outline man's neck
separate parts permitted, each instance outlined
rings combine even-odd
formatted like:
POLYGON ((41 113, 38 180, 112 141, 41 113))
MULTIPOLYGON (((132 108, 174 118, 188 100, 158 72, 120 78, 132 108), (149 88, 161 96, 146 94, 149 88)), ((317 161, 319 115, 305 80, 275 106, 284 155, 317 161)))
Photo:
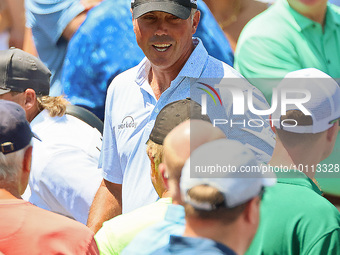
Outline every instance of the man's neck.
POLYGON ((0 188, 0 200, 5 199, 19 199, 20 197, 21 196, 17 194, 16 196, 11 193, 11 192, 6 189, 2 188, 0 188))
POLYGON ((312 6, 308 6, 304 5, 297 1, 294 1, 288 0, 289 5, 295 10, 302 15, 324 26, 326 13, 327 9, 327 1, 320 2, 319 4, 316 4, 312 6))
POLYGON ((166 72, 157 72, 157 69, 152 67, 150 70, 149 75, 149 83, 154 93, 157 100, 158 100, 163 92, 170 87, 171 82, 177 77, 178 73, 176 75, 175 73, 171 74, 166 72))
POLYGON ((232 224, 227 226, 223 226, 219 221, 215 220, 203 220, 197 219, 190 217, 191 218, 186 217, 186 223, 185 230, 183 236, 198 238, 205 238, 210 239, 223 244, 238 254, 244 254, 249 245, 250 241, 244 236, 246 235, 241 236, 238 230, 237 226, 233 226, 232 224))
POLYGON ((311 179, 315 178, 314 177, 317 164, 321 161, 320 156, 314 154, 308 151, 307 149, 303 151, 295 150, 288 150, 278 144, 275 146, 272 158, 268 163, 271 167, 277 167, 295 169, 300 171, 304 173, 311 179))

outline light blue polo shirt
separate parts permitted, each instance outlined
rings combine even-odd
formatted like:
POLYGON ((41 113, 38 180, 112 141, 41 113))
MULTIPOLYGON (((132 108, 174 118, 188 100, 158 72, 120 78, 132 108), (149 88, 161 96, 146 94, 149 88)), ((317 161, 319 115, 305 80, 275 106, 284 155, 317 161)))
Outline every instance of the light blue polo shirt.
POLYGON ((184 233, 185 225, 185 212, 183 206, 173 204, 169 205, 165 215, 164 220, 149 227, 139 233, 122 252, 122 255, 134 254, 135 255, 144 255, 149 254, 167 245, 169 242, 170 235, 176 235, 180 236, 184 233))
MULTIPOLYGON (((197 45, 186 63, 178 75, 171 83, 169 88, 163 92, 158 101, 156 99, 147 79, 150 68, 149 60, 145 59, 137 66, 117 76, 109 86, 106 103, 102 156, 103 178, 111 182, 122 184, 122 195, 123 213, 128 212, 143 205, 154 202, 158 197, 150 178, 150 162, 146 153, 146 143, 153 127, 155 119, 161 109, 166 105, 174 101, 190 97, 197 102, 201 102, 202 94, 206 93, 198 87, 207 82, 213 87, 225 78, 231 82, 238 82, 238 87, 244 93, 250 90, 254 92, 254 105, 256 109, 269 108, 262 94, 252 86, 236 71, 228 65, 208 55, 200 39, 193 39, 197 45)), ((266 162, 270 159, 274 144, 274 137, 268 123, 263 120, 264 126, 259 128, 243 127, 239 125, 230 126, 226 125, 219 125, 229 139, 237 139, 254 151, 260 161, 266 162)), ((219 91, 222 104, 216 106, 211 98, 207 102, 208 114, 211 120, 219 118, 229 119, 233 118, 232 95, 228 89, 222 88, 219 91)), ((244 119, 253 118, 258 119, 262 117, 253 116, 246 107, 244 119)))
POLYGON ((26 26, 31 28, 35 45, 40 59, 50 70, 52 74, 51 79, 51 83, 50 96, 58 96, 62 94, 63 90, 60 80, 63 63, 67 49, 68 41, 62 37, 62 33, 71 20, 79 14, 84 11, 84 7, 80 2, 80 0, 25 0, 26 16, 26 26))

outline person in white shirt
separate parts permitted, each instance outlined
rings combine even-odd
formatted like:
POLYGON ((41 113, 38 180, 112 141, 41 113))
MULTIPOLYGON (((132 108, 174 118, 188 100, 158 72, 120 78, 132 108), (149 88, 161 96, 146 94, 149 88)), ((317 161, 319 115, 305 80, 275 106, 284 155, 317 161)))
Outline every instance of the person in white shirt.
POLYGON ((0 73, 4 79, 0 84, 0 99, 14 101, 23 107, 26 113, 27 119, 30 123, 32 130, 38 135, 42 142, 34 142, 32 169, 29 182, 29 188, 22 197, 35 205, 42 208, 74 219, 84 224, 86 223, 89 209, 95 194, 100 184, 101 178, 101 171, 98 166, 101 144, 101 133, 95 128, 76 117, 65 114, 68 101, 62 97, 48 97, 50 85, 50 72, 39 59, 21 50, 12 48, 4 51, 0 51, 0 73))

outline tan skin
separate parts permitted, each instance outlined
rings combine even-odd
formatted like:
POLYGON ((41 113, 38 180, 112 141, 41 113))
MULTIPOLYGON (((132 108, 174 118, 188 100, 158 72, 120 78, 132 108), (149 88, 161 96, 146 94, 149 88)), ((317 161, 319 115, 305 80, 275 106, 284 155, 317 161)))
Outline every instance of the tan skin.
POLYGON ((193 21, 189 18, 187 20, 183 20, 171 14, 163 12, 156 11, 154 12, 150 12, 138 18, 133 20, 134 31, 136 35, 137 43, 151 63, 151 70, 149 74, 149 81, 157 100, 160 96, 170 85, 171 81, 175 79, 194 49, 194 46, 192 40, 192 36, 196 31, 199 21, 200 15, 199 11, 194 14, 193 21))
POLYGON ((254 17, 268 8, 268 4, 257 1, 251 0, 203 0, 207 5, 213 14, 218 23, 223 25, 221 27, 229 41, 231 48, 235 51, 238 39, 241 32, 244 26, 254 17), (237 19, 233 22, 229 22, 225 23, 232 15, 236 15, 237 19), (223 24, 226 24, 225 27, 223 24))
MULTIPOLYGON (((182 20, 168 13, 158 11, 145 14, 137 19, 133 19, 134 30, 136 35, 137 43, 151 63, 151 69, 148 76, 150 85, 157 100, 165 90, 169 87, 171 82, 177 76, 192 52, 194 48, 192 36, 196 31, 197 26, 199 22, 200 13, 196 12, 193 19, 182 20)), ((101 185, 96 194, 90 210, 87 225, 90 229, 96 233, 102 225, 103 222, 112 218, 122 213, 122 185, 103 180, 101 185)))
POLYGON ((37 116, 39 112, 37 99, 35 91, 32 89, 26 89, 25 92, 19 93, 11 92, 0 95, 0 99, 12 101, 18 103, 25 111, 27 120, 30 122, 37 116))
POLYGON ((259 224, 260 214, 260 199, 257 195, 247 203, 246 207, 239 217, 233 222, 227 225, 217 219, 204 219, 196 217, 191 216, 191 217, 186 216, 186 221, 185 230, 183 236, 194 237, 201 237, 211 239, 221 243, 225 245, 234 251, 238 254, 244 254, 249 247, 254 236, 255 236, 257 228, 259 224))
POLYGON ((339 123, 337 121, 332 127, 322 133, 322 135, 316 140, 311 142, 309 141, 302 142, 295 146, 290 146, 283 141, 282 142, 278 135, 276 143, 273 153, 272 158, 269 162, 270 165, 279 167, 282 166, 309 166, 302 169, 302 170, 310 179, 314 179, 315 172, 305 170, 312 169, 316 169, 318 164, 323 160, 327 158, 331 153, 334 147, 335 142, 338 134, 339 127, 339 123))
POLYGON ((308 18, 323 25, 324 25, 324 21, 327 7, 327 0, 287 0, 290 6, 298 12, 308 18))

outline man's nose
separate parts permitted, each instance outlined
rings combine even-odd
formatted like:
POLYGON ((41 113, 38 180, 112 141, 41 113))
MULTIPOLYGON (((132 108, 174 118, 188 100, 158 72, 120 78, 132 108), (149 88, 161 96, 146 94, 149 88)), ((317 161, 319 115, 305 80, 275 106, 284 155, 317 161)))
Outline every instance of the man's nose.
POLYGON ((157 28, 155 32, 155 35, 162 36, 162 35, 166 35, 168 30, 167 22, 165 20, 161 19, 157 22, 157 28))

